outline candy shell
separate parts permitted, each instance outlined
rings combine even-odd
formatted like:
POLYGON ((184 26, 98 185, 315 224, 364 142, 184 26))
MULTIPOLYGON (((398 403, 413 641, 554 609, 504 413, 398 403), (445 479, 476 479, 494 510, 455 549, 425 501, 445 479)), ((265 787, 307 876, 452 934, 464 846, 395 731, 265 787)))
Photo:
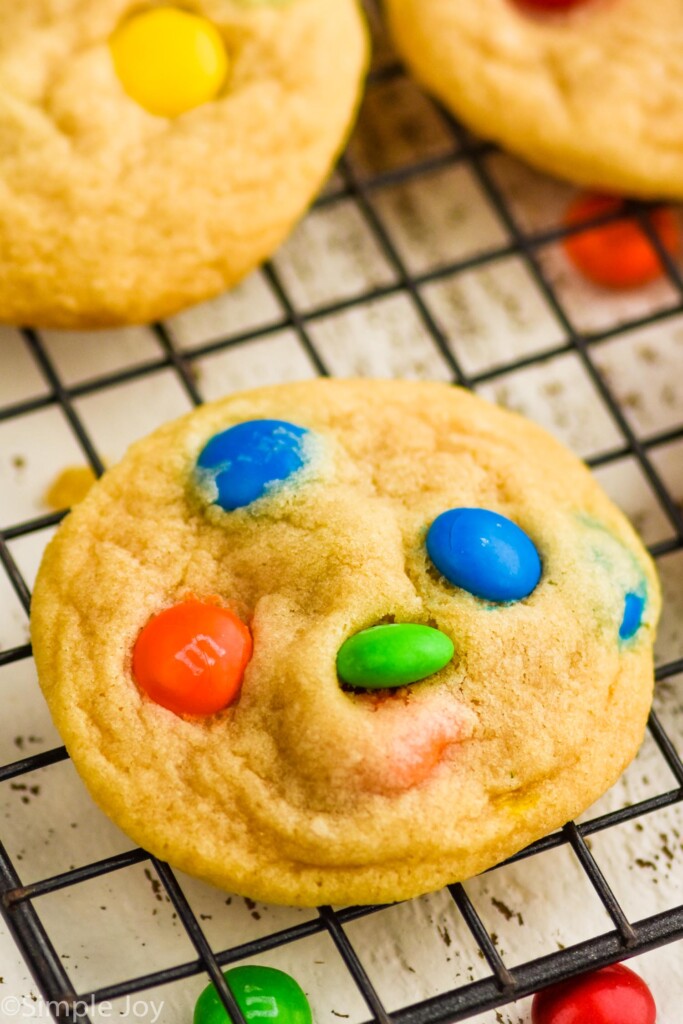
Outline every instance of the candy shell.
MULTIPOLYGON (((240 1009, 247 1021, 273 1020, 280 1024, 312 1024, 312 1014, 307 998, 299 985, 291 976, 277 969, 252 965, 230 969, 223 974, 240 1009)), ((210 984, 200 995, 194 1011, 194 1024, 230 1024, 231 1018, 220 1000, 214 985, 210 984)))
POLYGON ((306 429, 285 421, 264 419, 243 422, 216 435, 205 445, 197 461, 200 484, 205 487, 209 480, 218 492, 215 501, 223 510, 230 511, 246 506, 260 498, 275 485, 283 482, 303 467, 308 459, 302 441, 308 433, 306 429))
MULTIPOLYGON (((657 250, 641 225, 632 218, 613 220, 599 227, 589 228, 567 236, 563 243, 568 258, 586 279, 602 287, 618 290, 626 290, 641 287, 662 276, 664 269, 657 250)), ((627 213, 623 200, 617 197, 589 193, 580 195, 570 206, 565 216, 565 224, 569 227, 577 226, 590 219, 622 212, 627 213)), ((680 250, 681 233, 677 216, 671 207, 658 206, 647 211, 647 217, 662 246, 672 257, 680 250)))
POLYGON ((625 597, 623 617, 619 632, 619 638, 622 640, 629 640, 636 634, 642 623, 643 615, 645 607, 645 596, 634 592, 629 592, 625 597))
POLYGON ((532 1024, 655 1024, 657 1013, 654 999, 648 987, 640 977, 622 964, 615 964, 545 989, 533 997, 531 1018, 532 1024))
POLYGON ((492 511, 475 508, 456 508, 443 513, 432 523, 427 536, 427 548, 430 559, 442 575, 456 586, 488 601, 503 603, 521 600, 531 594, 539 582, 542 570, 540 558, 533 542, 523 530, 508 518, 492 511))
POLYGON ((170 118, 176 117, 216 98, 225 82, 228 70, 228 58, 222 37, 217 27, 205 18, 191 12, 173 7, 159 7, 134 13, 118 27, 110 39, 110 50, 115 70, 126 93, 150 114, 170 118))
POLYGON ((223 709, 237 699, 245 669, 252 652, 252 639, 248 627, 230 611, 216 604, 191 599, 166 609, 151 619, 142 630, 134 646, 132 661, 133 676, 140 689, 156 703, 179 715, 210 715, 223 709))
POLYGON ((343 682, 355 688, 376 689, 401 687, 420 681, 438 672, 450 662, 454 653, 454 645, 450 638, 439 630, 424 625, 395 623, 376 626, 362 631, 347 639, 338 652, 337 661, 337 671, 343 682))

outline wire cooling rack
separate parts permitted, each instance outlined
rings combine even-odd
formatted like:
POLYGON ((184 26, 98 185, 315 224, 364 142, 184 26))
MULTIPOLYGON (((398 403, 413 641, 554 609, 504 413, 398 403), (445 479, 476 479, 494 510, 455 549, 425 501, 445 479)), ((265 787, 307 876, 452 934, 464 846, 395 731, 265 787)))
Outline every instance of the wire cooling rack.
POLYGON ((527 1020, 525 1009, 493 1012, 555 981, 683 938, 683 763, 677 749, 683 735, 683 710, 675 679, 683 673, 683 401, 683 281, 678 263, 665 252, 642 205, 627 207, 657 249, 665 272, 661 281, 630 296, 610 296, 579 280, 563 260, 561 212, 573 190, 534 173, 470 134, 411 85, 379 36, 376 61, 358 131, 323 197, 279 255, 233 295, 148 328, 83 336, 29 330, 5 332, 0 395, 0 477, 6 509, 0 517, 0 605, 7 628, 0 630, 0 691, 8 703, 0 772, 4 825, 0 850, 0 903, 5 923, 35 980, 0 1000, 4 1020, 46 1013, 42 997, 57 1020, 154 1019, 154 993, 168 1024, 190 1019, 192 1001, 210 977, 236 1024, 245 1024, 220 970, 243 960, 285 965, 312 991, 317 1019, 432 1024, 475 1018, 485 1022, 527 1020), (48 722, 35 682, 26 630, 31 578, 40 550, 66 511, 41 512, 38 495, 53 469, 80 462, 98 475, 131 439, 164 418, 231 388, 318 373, 415 376, 447 378, 534 416, 573 444, 639 525, 662 572, 668 599, 657 667, 659 693, 644 750, 619 785, 582 819, 537 842, 499 869, 431 897, 394 907, 319 908, 318 913, 268 908, 209 890, 127 844, 63 774, 68 758, 48 722), (153 925, 135 916, 145 901, 153 906, 153 925), (98 967, 87 967, 89 953, 99 953, 98 967))

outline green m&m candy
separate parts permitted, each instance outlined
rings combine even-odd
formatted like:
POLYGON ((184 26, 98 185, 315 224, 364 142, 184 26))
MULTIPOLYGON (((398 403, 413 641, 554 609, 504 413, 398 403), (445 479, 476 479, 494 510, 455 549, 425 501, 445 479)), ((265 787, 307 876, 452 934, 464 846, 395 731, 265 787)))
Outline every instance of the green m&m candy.
POLYGON ((352 687, 374 689, 402 687, 422 680, 444 668, 453 657, 454 645, 450 638, 439 630, 425 625, 406 623, 395 623, 372 627, 362 631, 351 637, 340 648, 337 658, 337 671, 342 681, 352 687))
MULTIPOLYGON (((313 1024, 310 1006, 302 989, 292 977, 277 969, 257 966, 243 966, 224 971, 224 976, 248 1024, 302 1024, 313 1024)), ((219 997, 214 985, 210 983, 198 998, 194 1014, 194 1024, 231 1024, 231 1019, 219 997)))

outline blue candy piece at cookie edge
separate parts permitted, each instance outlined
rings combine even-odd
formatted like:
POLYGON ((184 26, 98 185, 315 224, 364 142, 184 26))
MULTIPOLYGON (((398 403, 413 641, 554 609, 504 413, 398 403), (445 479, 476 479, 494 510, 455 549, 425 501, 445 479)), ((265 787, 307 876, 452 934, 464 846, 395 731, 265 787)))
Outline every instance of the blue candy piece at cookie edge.
POLYGON ((308 433, 307 429, 285 421, 265 419, 246 421, 217 434, 206 444, 197 461, 197 467, 200 473, 212 476, 218 492, 214 502, 227 512, 242 508, 263 497, 270 485, 284 481, 303 467, 307 459, 302 440, 308 433))
POLYGON ((642 623, 646 601, 644 595, 633 592, 628 592, 625 598, 623 619, 619 631, 619 636, 620 640, 629 640, 636 634, 642 623))
POLYGON ((526 597, 537 587, 542 571, 541 561, 534 543, 524 531, 507 517, 489 510, 474 508, 455 508, 447 511, 438 516, 429 529, 426 543, 430 559, 443 576, 456 586, 480 598, 497 603, 515 602, 526 597))

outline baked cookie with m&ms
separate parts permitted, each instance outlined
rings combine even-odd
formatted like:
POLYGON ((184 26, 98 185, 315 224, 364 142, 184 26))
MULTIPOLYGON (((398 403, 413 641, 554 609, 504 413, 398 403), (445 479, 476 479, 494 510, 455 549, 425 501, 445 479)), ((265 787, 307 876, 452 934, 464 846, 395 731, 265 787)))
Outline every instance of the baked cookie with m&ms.
POLYGON ((482 0, 464 4, 449 0, 385 0, 386 12, 397 47, 420 82, 478 134, 499 143, 541 169, 593 189, 648 198, 683 198, 683 72, 677 57, 683 38, 683 9, 677 0, 482 0))
POLYGON ((577 459, 539 427, 457 388, 433 383, 321 380, 244 392, 200 408, 135 444, 64 521, 45 553, 33 595, 32 637, 41 686, 73 760, 95 800, 135 841, 165 860, 222 888, 266 901, 294 904, 388 902, 415 896, 486 869, 584 810, 615 781, 641 743, 653 690, 652 646, 661 600, 654 567, 632 528, 577 459))
POLYGON ((89 328, 154 320, 213 296, 234 284, 274 252, 313 199, 328 174, 350 128, 359 99, 368 53, 366 30, 357 0, 197 0, 190 5, 120 0, 26 0, 3 11, 0 44, 0 321, 48 327, 89 328))

